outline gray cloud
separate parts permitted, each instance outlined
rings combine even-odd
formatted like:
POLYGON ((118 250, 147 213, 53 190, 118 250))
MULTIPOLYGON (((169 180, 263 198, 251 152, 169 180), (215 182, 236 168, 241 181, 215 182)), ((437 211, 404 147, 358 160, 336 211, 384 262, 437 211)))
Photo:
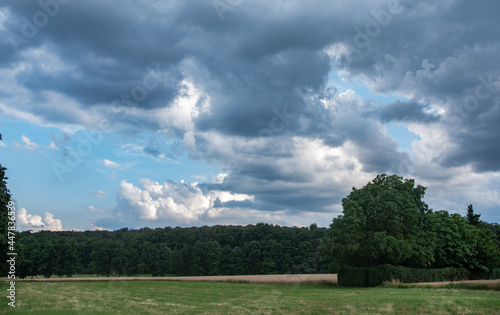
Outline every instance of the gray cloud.
POLYGON ((429 106, 422 105, 418 103, 413 101, 405 102, 397 101, 386 105, 380 110, 379 115, 382 122, 400 121, 401 122, 407 121, 414 122, 422 122, 426 123, 430 122, 434 122, 438 120, 439 116, 432 114, 426 112, 426 110, 431 110, 429 106))
MULTIPOLYGON (((252 201, 230 201, 214 205, 277 211, 329 211, 346 194, 351 186, 378 173, 409 173, 415 169, 410 154, 398 152, 398 143, 385 132, 384 124, 393 121, 439 129, 449 148, 436 153, 432 161, 442 167, 471 165, 476 172, 499 171, 498 152, 500 107, 496 101, 500 87, 498 2, 451 1, 309 1, 243 2, 225 13, 222 22, 211 1, 127 1, 69 1, 31 38, 24 38, 23 27, 41 8, 33 1, 5 1, 1 9, 7 16, 0 28, 0 70, 5 88, 0 88, 0 101, 10 108, 30 113, 45 123, 72 124, 95 129, 95 121, 101 119, 111 122, 109 130, 133 138, 143 132, 161 132, 175 141, 168 146, 153 135, 143 150, 146 155, 174 158, 187 150, 192 158, 223 166, 230 174, 223 184, 223 190, 256 196, 252 201), (340 91, 329 82, 329 75, 336 71, 346 78, 361 80, 375 93, 401 95, 409 100, 376 105, 364 100, 361 92, 340 91), (13 50, 10 33, 25 39, 13 50), (491 83, 481 86, 483 79, 491 83), (362 45, 362 36, 369 40, 362 45)), ((205 185, 206 193, 215 186, 205 185)))
POLYGON ((365 49, 350 49, 338 56, 337 65, 351 76, 361 79, 376 91, 383 93, 396 93, 413 98, 411 102, 398 102, 388 105, 381 110, 381 120, 418 121, 424 123, 436 122, 432 115, 426 115, 416 103, 422 103, 438 110, 443 110, 440 127, 445 129, 449 140, 457 146, 452 150, 442 153, 439 162, 445 167, 449 165, 472 165, 476 171, 499 171, 498 164, 494 152, 499 152, 493 137, 497 135, 499 129, 489 117, 497 117, 498 110, 494 103, 499 91, 500 69, 496 61, 500 47, 497 34, 500 30, 500 26, 496 22, 500 6, 498 2, 488 1, 480 3, 472 1, 446 1, 437 3, 428 1, 410 2, 401 2, 404 7, 403 12, 393 19, 380 36, 370 41, 365 49), (482 81, 493 83, 482 87, 482 81))

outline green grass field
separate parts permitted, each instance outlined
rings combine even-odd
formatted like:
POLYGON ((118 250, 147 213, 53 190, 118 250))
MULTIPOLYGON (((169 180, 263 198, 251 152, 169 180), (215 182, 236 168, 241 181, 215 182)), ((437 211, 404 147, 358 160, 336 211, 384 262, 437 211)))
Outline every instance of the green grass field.
POLYGON ((9 307, 6 295, 8 284, 1 282, 0 287, 4 293, 0 307, 0 312, 14 312, 34 314, 160 314, 169 313, 192 314, 239 314, 243 313, 262 314, 319 314, 330 313, 353 314, 449 314, 500 314, 500 291, 455 289, 382 287, 372 288, 350 288, 322 285, 295 285, 198 282, 154 281, 122 281, 118 282, 72 282, 58 283, 36 282, 16 282, 16 309, 9 307))

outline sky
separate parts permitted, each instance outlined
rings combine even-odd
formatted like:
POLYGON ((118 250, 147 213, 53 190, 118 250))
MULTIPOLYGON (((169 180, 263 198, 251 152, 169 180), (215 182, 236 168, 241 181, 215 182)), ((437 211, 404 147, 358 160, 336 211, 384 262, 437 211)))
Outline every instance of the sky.
POLYGON ((8 186, 16 203, 18 230, 90 230, 171 226, 242 225, 264 222, 286 226, 328 226, 342 211, 341 202, 354 187, 361 188, 379 174, 398 174, 428 188, 424 199, 431 209, 464 214, 470 203, 486 222, 500 222, 500 22, 500 1, 445 0, 441 1, 373 0, 340 1, 258 0, 168 0, 87 0, 0 1, 0 156, 0 163, 7 168, 8 186))

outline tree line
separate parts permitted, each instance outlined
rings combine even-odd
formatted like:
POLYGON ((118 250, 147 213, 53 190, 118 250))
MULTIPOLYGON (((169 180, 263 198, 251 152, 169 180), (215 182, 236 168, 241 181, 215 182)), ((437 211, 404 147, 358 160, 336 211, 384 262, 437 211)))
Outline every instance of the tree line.
POLYGON ((489 224, 480 220, 480 214, 476 214, 472 204, 468 206, 464 216, 443 210, 433 212, 423 200, 426 188, 420 185, 415 185, 414 179, 405 179, 396 175, 388 176, 383 173, 360 189, 354 187, 350 194, 342 200, 343 214, 334 219, 328 231, 322 248, 324 256, 330 258, 330 270, 336 270, 343 267, 374 267, 386 264, 414 268, 465 268, 473 274, 487 274, 500 267, 500 227, 496 224, 489 224))
POLYGON ((321 273, 326 272, 327 262, 321 260, 319 253, 320 243, 326 232, 326 228, 321 228, 314 224, 307 228, 285 227, 270 224, 260 223, 255 225, 239 226, 209 226, 185 228, 178 227, 174 228, 169 227, 152 229, 146 228, 131 230, 125 228, 115 231, 90 231, 78 232, 66 231, 58 232, 42 231, 34 233, 27 231, 19 233, 19 265, 16 276, 23 277, 41 275, 48 277, 55 275, 62 276, 70 276, 76 274, 94 274, 106 276, 112 275, 189 276, 270 274, 288 274, 321 273))

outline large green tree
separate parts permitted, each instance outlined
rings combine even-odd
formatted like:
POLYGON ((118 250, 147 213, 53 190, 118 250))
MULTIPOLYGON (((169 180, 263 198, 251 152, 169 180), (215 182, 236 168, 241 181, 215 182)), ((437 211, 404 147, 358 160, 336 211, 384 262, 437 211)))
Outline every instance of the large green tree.
POLYGON ((428 267, 434 262, 433 252, 435 236, 432 230, 427 229, 430 211, 423 199, 426 187, 415 185, 414 179, 404 179, 396 175, 390 176, 383 174, 378 176, 362 188, 353 188, 350 194, 342 200, 343 214, 334 219, 329 232, 331 251, 326 250, 333 255, 334 263, 338 266, 348 265, 355 266, 375 266, 381 264, 403 265, 413 267, 428 267))
MULTIPOLYGON (((6 180, 8 179, 5 175, 6 168, 0 164, 0 273, 2 276, 6 276, 8 271, 8 267, 6 262, 7 258, 8 240, 7 236, 8 228, 8 204, 11 199, 10 191, 8 189, 6 180)), ((0 133, 0 140, 2 140, 2 137, 0 133)))
POLYGON ((441 210, 433 213, 432 226, 437 236, 436 238, 434 254, 435 260, 432 266, 437 268, 450 267, 462 267, 470 269, 477 269, 480 265, 477 258, 477 252, 478 230, 468 223, 466 219, 457 214, 449 214, 447 211, 441 210))

